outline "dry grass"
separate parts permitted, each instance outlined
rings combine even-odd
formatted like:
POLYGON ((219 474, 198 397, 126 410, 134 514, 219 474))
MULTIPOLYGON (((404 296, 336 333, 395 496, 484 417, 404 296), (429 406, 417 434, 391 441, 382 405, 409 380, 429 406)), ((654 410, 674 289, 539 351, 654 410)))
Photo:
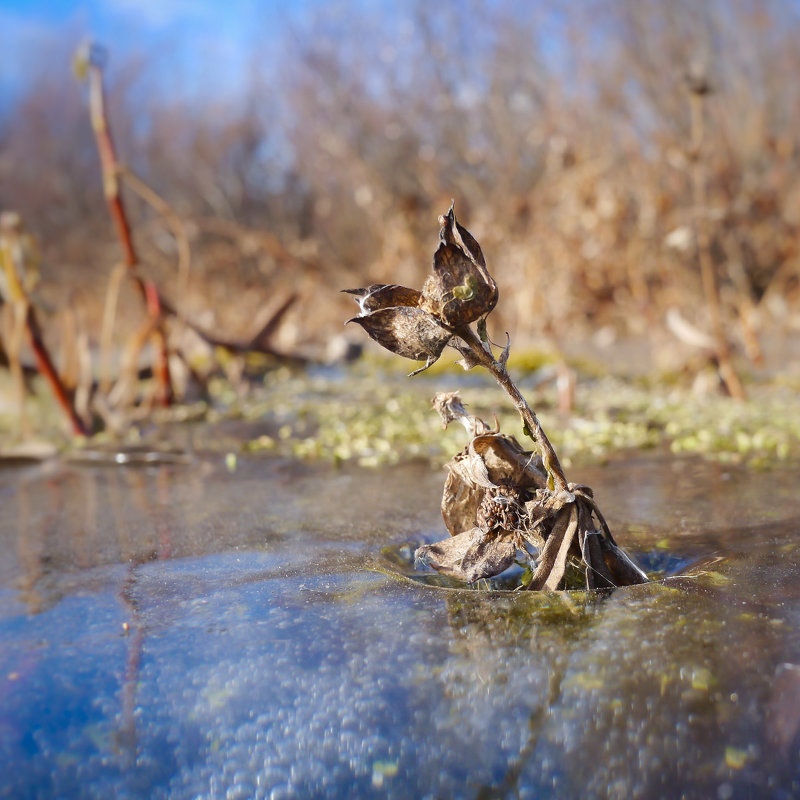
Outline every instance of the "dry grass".
MULTIPOLYGON (((277 335, 283 348, 323 346, 350 310, 346 298, 332 299, 337 288, 385 278, 417 286, 427 271, 433 222, 455 196, 461 217, 481 240, 505 302, 489 324, 498 338, 505 329, 517 331, 517 342, 545 342, 558 351, 577 339, 646 338, 666 367, 687 359, 686 331, 712 332, 700 274, 695 222, 701 218, 721 299, 720 320, 738 358, 758 361, 761 333, 796 329, 800 323, 800 286, 797 245, 800 222, 800 89, 792 77, 800 70, 799 21, 794 3, 587 0, 562 9, 543 4, 413 3, 397 18, 322 11, 285 37, 280 69, 268 76, 254 67, 241 103, 195 107, 177 101, 157 61, 120 64, 110 71, 109 103, 119 158, 169 205, 171 221, 132 193, 126 198, 141 268, 180 311, 231 337, 247 337, 258 310, 293 292, 300 296, 277 335), (700 64, 711 81, 701 152, 692 152, 690 98, 685 77, 700 64), (704 164, 704 207, 698 209, 691 176, 695 156, 704 164), (665 322, 671 308, 688 327, 665 322), (191 277, 178 273, 191 250, 191 277), (185 241, 173 236, 177 219, 185 241)), ((119 256, 105 209, 84 96, 65 71, 38 79, 0 128, 0 207, 20 210, 42 245, 44 303, 56 307, 78 286, 86 326, 97 343, 108 277, 119 256)), ((121 302, 116 329, 123 338, 141 326, 143 309, 121 302)))

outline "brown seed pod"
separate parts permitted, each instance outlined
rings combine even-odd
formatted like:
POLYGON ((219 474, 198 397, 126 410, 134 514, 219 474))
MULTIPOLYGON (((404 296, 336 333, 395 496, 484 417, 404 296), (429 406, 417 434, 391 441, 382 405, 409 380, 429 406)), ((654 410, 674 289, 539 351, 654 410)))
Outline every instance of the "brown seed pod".
POLYGON ((452 204, 447 214, 441 217, 440 244, 433 258, 433 273, 423 285, 421 305, 444 324, 454 328, 468 324, 489 313, 494 307, 499 296, 496 284, 486 268, 484 256, 478 244, 468 231, 457 223, 452 204))
POLYGON ((355 322, 362 326, 371 338, 393 353, 413 360, 428 360, 428 366, 436 360, 453 334, 429 314, 418 307, 404 306, 397 306, 388 308, 381 308, 366 315, 353 318, 347 322, 355 322))
POLYGON ((493 489, 487 490, 476 513, 476 525, 485 532, 496 530, 513 531, 519 530, 525 527, 523 519, 525 515, 522 493, 515 487, 511 485, 503 485, 493 489))
POLYGON ((341 290, 345 293, 354 295, 360 307, 362 316, 379 309, 397 306, 406 306, 415 307, 419 305, 421 298, 421 294, 418 290, 395 284, 388 285, 374 284, 365 288, 341 290))

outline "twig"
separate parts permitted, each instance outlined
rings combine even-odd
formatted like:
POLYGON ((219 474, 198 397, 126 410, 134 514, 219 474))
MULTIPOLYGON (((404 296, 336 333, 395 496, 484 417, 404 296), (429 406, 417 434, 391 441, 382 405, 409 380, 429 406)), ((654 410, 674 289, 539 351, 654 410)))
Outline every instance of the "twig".
POLYGON ((69 419, 74 433, 81 436, 88 436, 89 432, 85 424, 78 415, 74 407, 72 399, 62 383, 43 340, 35 311, 32 305, 28 305, 26 319, 26 329, 39 371, 50 385, 52 391, 57 401, 69 419))
MULTIPOLYGON (((12 340, 9 355, 12 370, 20 390, 24 392, 21 367, 19 360, 19 340, 22 328, 24 328, 34 354, 38 370, 50 386, 56 400, 68 418, 74 434, 82 436, 88 436, 88 428, 75 410, 72 394, 67 390, 56 369, 43 339, 35 310, 24 287, 24 275, 18 272, 11 246, 5 237, 15 238, 19 236, 21 222, 15 218, 13 225, 7 221, 4 237, 0 238, 0 269, 3 273, 5 290, 8 294, 6 300, 10 303, 13 320, 12 340)), ((20 269, 24 269, 24 265, 20 265, 20 269)))
POLYGON ((111 390, 111 355, 113 330, 121 284, 126 274, 127 269, 124 264, 119 264, 113 269, 108 282, 101 326, 100 347, 100 390, 106 394, 111 390))
POLYGON ((156 355, 155 373, 159 382, 161 403, 167 405, 171 402, 173 393, 169 371, 167 342, 161 317, 161 302, 157 288, 151 280, 136 274, 135 269, 139 262, 134 245, 119 183, 119 165, 112 137, 106 108, 103 78, 104 52, 96 47, 91 47, 86 55, 86 66, 89 83, 90 117, 100 158, 104 192, 123 252, 123 257, 146 304, 148 313, 155 322, 154 336, 156 355))
POLYGON ((191 263, 191 250, 183 221, 169 203, 131 171, 127 165, 118 162, 116 166, 117 172, 131 189, 155 211, 166 223, 172 233, 175 240, 178 252, 178 277, 177 282, 179 294, 184 294, 187 287, 191 263))

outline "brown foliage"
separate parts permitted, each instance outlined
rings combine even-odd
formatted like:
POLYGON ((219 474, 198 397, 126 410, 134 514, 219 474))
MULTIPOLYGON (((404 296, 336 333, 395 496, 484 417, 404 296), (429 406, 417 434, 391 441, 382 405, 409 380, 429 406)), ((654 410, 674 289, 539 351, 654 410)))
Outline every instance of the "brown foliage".
MULTIPOLYGON (((634 585, 646 582, 647 576, 616 543, 588 487, 571 483, 563 491, 549 491, 541 457, 523 451, 514 438, 496 432, 474 434, 469 444, 446 465, 448 472, 442 499, 442 514, 451 538, 418 548, 414 556, 417 561, 447 575, 470 583, 499 575, 519 558, 529 565, 521 582, 525 589, 554 591, 561 587, 569 558, 582 565, 587 589, 634 585)), ((438 394, 432 402, 445 423, 458 419, 470 432, 487 429, 485 423, 465 412, 457 394, 438 394)))
MULTIPOLYGON (((494 257, 496 279, 507 301, 496 322, 524 338, 564 343, 566 335, 645 336, 657 343, 672 341, 663 320, 672 307, 706 333, 712 328, 702 296, 695 227, 698 212, 706 222, 709 255, 720 289, 722 324, 752 354, 758 330, 797 319, 800 290, 796 245, 800 223, 800 89, 793 77, 800 67, 799 23, 793 3, 586 0, 553 10, 546 4, 411 3, 401 11, 341 15, 322 7, 284 37, 279 67, 271 73, 254 68, 235 100, 181 100, 160 61, 111 63, 109 96, 117 126, 119 155, 183 219, 192 250, 192 283, 181 292, 175 273, 176 245, 160 215, 132 197, 130 212, 143 269, 190 313, 212 313, 214 326, 234 336, 277 291, 301 295, 282 333, 294 344, 338 324, 339 310, 309 313, 315 294, 342 285, 359 285, 367 273, 379 281, 421 286, 427 267, 418 245, 443 202, 454 196, 473 198, 475 208, 462 208, 494 257), (707 119, 701 154, 691 153, 690 106, 686 80, 700 61, 708 74, 707 119), (706 175, 705 208, 696 209, 691 176, 694 157, 702 158, 706 175)), ((20 210, 43 244, 46 285, 79 283, 98 296, 115 250, 104 215, 91 134, 77 85, 57 66, 34 83, 0 128, 0 207, 20 210)))

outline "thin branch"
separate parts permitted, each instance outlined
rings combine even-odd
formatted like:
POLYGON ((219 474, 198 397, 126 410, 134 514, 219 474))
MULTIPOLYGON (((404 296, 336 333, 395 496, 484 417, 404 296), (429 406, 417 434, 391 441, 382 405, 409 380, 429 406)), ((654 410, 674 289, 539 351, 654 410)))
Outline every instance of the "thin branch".
POLYGON ((187 287, 191 263, 191 250, 183 221, 169 203, 130 170, 128 166, 118 162, 116 168, 117 172, 131 189, 155 211, 166 223, 175 238, 178 254, 178 278, 177 282, 179 294, 184 294, 187 287))
POLYGON ((156 357, 154 369, 159 385, 160 401, 167 406, 174 396, 169 369, 167 341, 161 317, 161 300, 155 284, 149 279, 136 274, 136 268, 139 263, 120 189, 119 174, 119 164, 112 138, 106 109, 101 51, 94 50, 90 52, 87 68, 90 94, 90 116, 101 164, 104 193, 123 250, 124 262, 129 269, 146 304, 149 316, 156 323, 154 336, 156 357))
POLYGON ((471 328, 464 326, 456 330, 457 335, 469 349, 476 362, 490 372, 501 387, 507 393, 521 417, 526 427, 541 453, 544 467, 553 480, 554 491, 567 491, 567 481, 555 449, 543 429, 536 415, 527 402, 505 368, 483 345, 471 328))
POLYGON ((89 432, 87 427, 76 412, 70 393, 65 389, 43 340, 35 311, 32 305, 28 305, 26 317, 26 329, 39 371, 49 384, 56 399, 69 420, 74 434, 81 436, 88 436, 89 432))

